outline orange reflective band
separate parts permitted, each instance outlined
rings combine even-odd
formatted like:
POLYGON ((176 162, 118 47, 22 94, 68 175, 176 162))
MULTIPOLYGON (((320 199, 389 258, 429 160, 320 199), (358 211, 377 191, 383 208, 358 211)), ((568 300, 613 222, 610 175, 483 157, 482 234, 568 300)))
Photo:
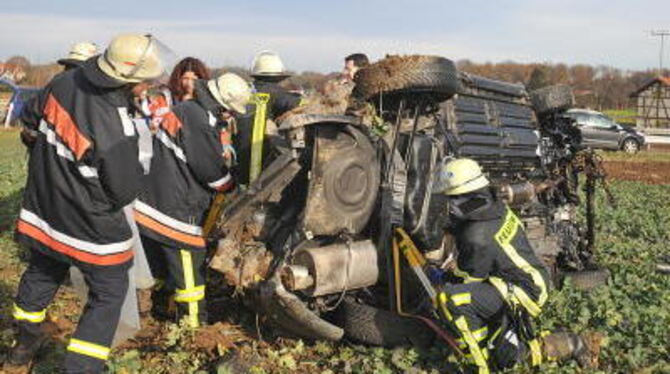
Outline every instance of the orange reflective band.
POLYGON ((80 160, 85 152, 91 147, 91 142, 79 129, 68 112, 60 105, 54 96, 50 94, 47 99, 44 110, 44 119, 53 126, 55 132, 67 146, 75 156, 77 160, 80 160))
POLYGON ((130 260, 134 254, 132 249, 108 255, 98 255, 83 251, 70 246, 58 241, 50 236, 40 229, 20 219, 17 223, 17 231, 39 242, 55 251, 83 262, 99 265, 107 266, 120 264, 130 260))
POLYGON ((191 246, 200 247, 205 247, 205 241, 203 237, 184 233, 171 228, 140 212, 135 209, 135 218, 137 223, 157 233, 177 241, 191 246))

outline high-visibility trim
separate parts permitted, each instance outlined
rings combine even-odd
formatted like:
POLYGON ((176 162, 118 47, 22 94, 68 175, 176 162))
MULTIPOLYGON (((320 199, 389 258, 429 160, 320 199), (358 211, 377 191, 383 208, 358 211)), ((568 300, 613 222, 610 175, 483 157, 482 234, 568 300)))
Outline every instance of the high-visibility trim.
POLYGON ((523 306, 529 313, 532 317, 536 317, 541 313, 541 309, 523 289, 515 285, 512 285, 512 290, 509 290, 508 285, 505 281, 497 277, 490 277, 489 281, 499 292, 504 299, 513 304, 523 306))
POLYGON ((202 236, 202 228, 199 226, 186 223, 173 218, 165 214, 143 202, 139 200, 137 200, 134 205, 135 210, 169 227, 187 234, 198 236, 202 236))
MULTIPOLYGON (((184 274, 185 289, 188 290, 195 289, 195 280, 193 272, 193 266, 192 257, 190 252, 186 250, 180 250, 180 252, 182 263, 182 267, 184 274)), ((189 325, 194 328, 199 326, 198 314, 199 312, 198 308, 199 308, 197 301, 189 301, 188 304, 189 313, 188 318, 189 325)), ((204 285, 202 291, 204 297, 204 285)))
POLYGON ((205 285, 200 285, 202 286, 198 286, 191 288, 181 289, 177 289, 175 293, 175 301, 183 303, 197 301, 204 299, 205 295, 205 285))
POLYGON ((540 343, 538 339, 533 339, 528 342, 531 353, 531 365, 534 366, 539 366, 542 362, 542 353, 540 343))
POLYGON ((36 312, 30 312, 26 311, 18 306, 19 305, 14 304, 13 311, 13 316, 15 320, 31 322, 32 323, 40 323, 44 321, 46 317, 46 309, 36 312))
MULTIPOLYGON (((52 145, 56 148, 56 153, 60 156, 68 160, 68 161, 75 162, 75 159, 73 154, 64 143, 62 143, 56 133, 51 129, 46 121, 42 119, 39 126, 38 130, 44 134, 47 142, 52 145)), ((81 165, 77 167, 82 176, 89 178, 98 177, 98 172, 96 168, 89 166, 85 165, 81 165)))
POLYGON ((485 278, 481 278, 475 277, 471 275, 465 271, 461 270, 456 264, 456 266, 453 270, 453 274, 457 276, 458 277, 463 279, 463 283, 467 284, 470 283, 481 282, 485 281, 485 278))
POLYGON ((176 144, 166 131, 162 129, 158 129, 155 135, 156 137, 164 146, 172 151, 176 157, 185 163, 188 162, 184 151, 181 147, 176 144))
MULTIPOLYGON (((477 342, 480 342, 484 340, 488 337, 488 328, 489 327, 485 326, 481 328, 472 332, 473 335, 477 342)), ((467 344, 464 342, 462 338, 458 338, 460 339, 456 339, 456 341, 459 345, 459 348, 463 349, 467 348, 467 344)))
POLYGON ((455 320, 455 324, 461 334, 462 337, 468 346, 469 352, 472 356, 474 363, 478 368, 478 372, 481 374, 486 374, 490 373, 488 366, 487 361, 485 354, 480 347, 472 332, 469 328, 467 321, 463 315, 455 320))
POLYGON ((263 145, 267 116, 267 107, 270 97, 269 93, 256 93, 254 96, 254 100, 256 107, 252 134, 251 155, 249 179, 249 182, 252 182, 260 175, 262 167, 262 159, 263 145))
POLYGON ((211 127, 215 127, 217 123, 217 119, 216 118, 212 113, 211 111, 207 111, 208 117, 208 122, 210 126, 211 127))
POLYGON ((227 186, 232 179, 232 176, 228 172, 225 176, 213 182, 209 183, 208 184, 209 187, 218 191, 225 190, 227 186))
POLYGON ((448 307, 447 306, 448 301, 448 297, 445 292, 441 292, 438 296, 438 302, 440 309, 445 317, 448 321, 452 321, 453 317, 449 311, 448 307))
MULTIPOLYGON (((523 229, 522 223, 517 216, 513 213, 511 209, 507 208, 507 213, 503 224, 494 237, 510 260, 521 270, 529 274, 535 285, 540 290, 540 294, 536 303, 533 302, 539 310, 547 299, 547 287, 544 279, 538 270, 532 266, 519 254, 511 243, 519 229, 523 229)), ((523 292, 526 297, 528 296, 523 292)), ((521 300, 523 305, 523 300, 521 300)))
POLYGON ((174 112, 169 112, 164 115, 162 120, 160 123, 160 128, 165 130, 170 136, 174 138, 182 127, 182 123, 179 119, 174 112))
POLYGON ((159 234, 179 242, 196 247, 205 247, 205 239, 201 236, 187 234, 176 230, 160 222, 155 219, 144 214, 136 209, 135 212, 135 219, 137 223, 146 228, 159 234))
POLYGON ((49 94, 44 109, 44 119, 54 127, 55 132, 74 155, 77 160, 80 160, 86 151, 91 148, 91 142, 79 129, 68 112, 59 104, 53 94, 49 94))
POLYGON ((126 262, 133 257, 132 246, 134 242, 133 238, 121 242, 106 244, 98 244, 74 238, 68 235, 54 229, 46 222, 33 213, 25 209, 21 209, 17 223, 17 231, 39 242, 53 250, 84 262, 102 265, 114 265, 126 262))
POLYGON ((467 293, 461 293, 455 294, 450 297, 452 302, 455 306, 459 306, 472 303, 471 302, 471 294, 466 292, 467 293))
POLYGON ((100 345, 96 344, 73 338, 71 338, 67 350, 73 352, 83 355, 106 361, 109 358, 110 348, 100 345))

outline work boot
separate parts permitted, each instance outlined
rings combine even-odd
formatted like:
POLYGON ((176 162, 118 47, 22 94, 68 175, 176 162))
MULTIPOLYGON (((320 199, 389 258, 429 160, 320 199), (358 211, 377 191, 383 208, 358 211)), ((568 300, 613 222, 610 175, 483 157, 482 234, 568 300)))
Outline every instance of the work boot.
POLYGON ((558 361, 563 361, 571 359, 575 359, 582 367, 590 367, 592 363, 589 350, 583 338, 579 335, 568 332, 555 332, 557 333, 552 333, 542 338, 543 344, 543 352, 548 359, 558 361))
POLYGON ((44 330, 42 324, 38 326, 33 326, 29 329, 24 326, 19 325, 14 345, 11 349, 7 359, 7 363, 14 366, 24 366, 30 363, 46 340, 48 336, 44 330))

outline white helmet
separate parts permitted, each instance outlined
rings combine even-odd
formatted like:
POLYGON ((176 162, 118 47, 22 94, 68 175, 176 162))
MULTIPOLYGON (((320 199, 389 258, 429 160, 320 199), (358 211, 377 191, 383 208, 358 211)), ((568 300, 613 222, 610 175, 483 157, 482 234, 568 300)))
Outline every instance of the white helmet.
POLYGON ((246 106, 249 102, 251 98, 251 89, 249 84, 241 77, 233 73, 225 73, 218 77, 207 81, 208 89, 217 102, 225 108, 241 114, 246 114, 246 106))
POLYGON ((58 61, 84 61, 98 54, 98 47, 95 43, 89 42, 81 42, 74 44, 69 52, 67 58, 58 61))
POLYGON ((447 195, 460 195, 472 192, 485 187, 491 184, 484 174, 479 164, 474 160, 466 158, 461 158, 450 161, 443 166, 439 180, 440 187, 436 187, 442 192, 447 195))
POLYGON ((283 62, 277 53, 270 51, 262 51, 257 54, 252 62, 251 71, 251 76, 281 77, 285 77, 289 75, 285 70, 283 62))
POLYGON ((123 34, 115 37, 111 42, 102 55, 97 59, 97 63, 100 69, 107 75, 119 81, 130 83, 135 83, 150 79, 156 79, 170 69, 171 62, 174 62, 176 56, 163 44, 151 35, 133 34, 123 34))

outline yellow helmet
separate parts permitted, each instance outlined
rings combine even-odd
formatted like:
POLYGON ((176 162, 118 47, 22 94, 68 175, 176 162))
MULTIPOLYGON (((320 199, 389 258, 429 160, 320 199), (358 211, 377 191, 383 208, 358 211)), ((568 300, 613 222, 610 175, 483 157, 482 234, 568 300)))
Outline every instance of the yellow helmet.
POLYGON ((285 70, 284 65, 280 57, 277 53, 270 51, 262 51, 257 54, 252 62, 251 71, 251 76, 282 77, 288 76, 285 70))
POLYGON ((207 86, 209 91, 219 104, 225 108, 241 114, 246 114, 246 106, 251 98, 251 89, 249 85, 244 79, 237 75, 232 73, 225 73, 218 77, 207 81, 207 86))
POLYGON ((466 158, 461 158, 450 161, 443 166, 440 177, 442 192, 447 195, 459 195, 469 193, 487 186, 491 184, 484 174, 480 166, 476 161, 466 158))
POLYGON ((100 69, 107 75, 117 80, 128 83, 135 83, 150 79, 156 79, 168 70, 168 58, 173 58, 171 51, 155 38, 151 35, 133 34, 121 34, 114 38, 101 56, 97 59, 97 63, 100 69))

